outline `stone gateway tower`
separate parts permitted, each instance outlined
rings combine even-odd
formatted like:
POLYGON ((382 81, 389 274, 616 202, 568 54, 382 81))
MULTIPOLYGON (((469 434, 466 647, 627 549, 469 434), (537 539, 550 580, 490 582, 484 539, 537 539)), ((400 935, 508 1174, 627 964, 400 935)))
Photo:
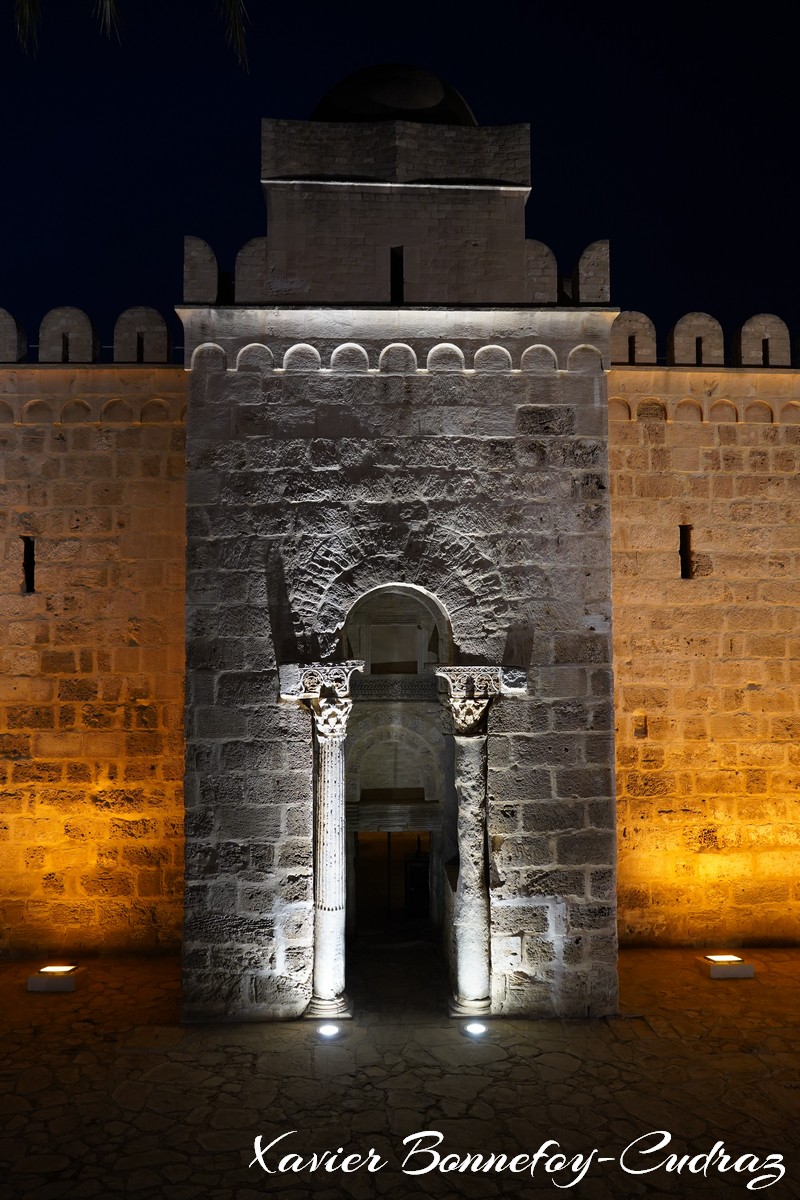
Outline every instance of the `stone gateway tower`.
POLYGON ((615 860, 606 376, 611 323, 606 243, 589 246, 572 277, 560 280, 549 248, 525 238, 524 211, 529 189, 529 127, 479 128, 460 95, 426 72, 383 67, 354 76, 328 95, 309 122, 266 120, 262 131, 262 178, 267 206, 267 236, 250 241, 238 257, 234 293, 221 290, 213 252, 197 239, 187 239, 183 317, 190 366, 187 464, 187 706, 185 992, 186 1018, 261 1019, 348 1012, 346 940, 362 920, 366 848, 404 841, 427 848, 403 884, 439 929, 456 1013, 586 1016, 612 1013, 616 1006, 615 860))

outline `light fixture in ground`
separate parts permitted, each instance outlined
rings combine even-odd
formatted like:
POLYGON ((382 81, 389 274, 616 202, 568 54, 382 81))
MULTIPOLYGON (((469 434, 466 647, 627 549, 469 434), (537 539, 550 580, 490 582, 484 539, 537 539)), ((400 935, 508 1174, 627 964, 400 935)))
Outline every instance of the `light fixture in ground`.
POLYGON ((338 1025, 331 1023, 326 1023, 318 1027, 318 1033, 324 1038, 329 1040, 338 1036, 340 1032, 340 1028, 338 1025))
POLYGON ((475 1021, 471 1021, 462 1026, 462 1032, 467 1036, 473 1038, 478 1038, 484 1035, 487 1031, 487 1026, 481 1022, 475 1021))
POLYGON ((696 960, 703 974, 712 979, 730 979, 753 978, 755 973, 754 964, 746 961, 742 956, 728 952, 707 954, 696 960))
POLYGON ((75 990, 79 978, 82 972, 78 965, 73 963, 55 963, 44 965, 28 977, 27 988, 28 992, 71 992, 75 990))

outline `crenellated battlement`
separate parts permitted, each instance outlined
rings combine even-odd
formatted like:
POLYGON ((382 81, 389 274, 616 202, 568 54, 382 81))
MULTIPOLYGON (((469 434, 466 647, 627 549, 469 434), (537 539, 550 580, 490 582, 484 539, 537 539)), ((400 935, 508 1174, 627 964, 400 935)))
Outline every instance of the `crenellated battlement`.
MULTIPOLYGON (((68 364, 97 364, 101 355, 101 346, 97 331, 88 315, 77 307, 61 306, 47 312, 40 323, 37 348, 30 345, 25 332, 13 315, 4 309, 0 309, 0 363, 9 364, 28 362, 63 365, 68 364)), ((116 321, 113 337, 113 363, 123 365, 153 365, 171 362, 171 339, 164 317, 154 308, 139 306, 126 309, 116 321)))
MULTIPOLYGON (((588 245, 569 274, 560 274, 553 250, 543 243, 508 231, 509 239, 497 263, 498 275, 492 283, 480 276, 479 266, 493 256, 465 233, 461 243, 454 242, 440 262, 425 244, 391 247, 402 233, 387 227, 381 232, 382 244, 375 248, 361 278, 352 282, 352 289, 333 292, 313 282, 321 265, 307 260, 289 281, 284 270, 287 252, 279 234, 251 238, 237 253, 233 278, 219 267, 214 251, 203 239, 188 235, 184 241, 184 304, 218 304, 255 305, 317 302, 402 304, 425 303, 521 304, 551 306, 607 306, 610 302, 609 242, 601 239, 588 245)), ((487 220, 505 220, 509 215, 502 212, 487 215, 487 220)), ((339 263, 332 277, 347 273, 347 264, 339 263)), ((476 231, 476 238, 485 234, 489 224, 476 231)))
POLYGON ((749 319, 726 344, 721 324, 705 312, 692 312, 681 317, 667 334, 663 357, 659 358, 656 328, 649 317, 637 311, 621 311, 611 329, 611 360, 613 366, 645 366, 663 362, 670 366, 701 367, 730 367, 787 368, 793 366, 790 333, 784 322, 774 314, 757 314, 749 319))

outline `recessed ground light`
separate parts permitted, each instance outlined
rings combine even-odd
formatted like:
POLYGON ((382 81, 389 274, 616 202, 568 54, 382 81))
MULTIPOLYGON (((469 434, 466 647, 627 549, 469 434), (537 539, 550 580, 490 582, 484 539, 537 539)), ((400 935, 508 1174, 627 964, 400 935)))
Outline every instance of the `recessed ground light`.
POLYGON ((47 964, 28 977, 27 990, 31 992, 71 992, 75 990, 76 984, 81 971, 77 964, 47 964))
POLYGON ((340 1029, 338 1025, 330 1023, 331 1024, 324 1024, 319 1026, 318 1029, 319 1034, 323 1037, 329 1039, 336 1037, 339 1033, 340 1029))
POLYGON ((754 978, 754 965, 738 955, 730 953, 721 953, 717 954, 708 954, 696 960, 701 970, 708 978, 715 979, 754 978))
POLYGON ((487 1032, 487 1026, 480 1022, 470 1022, 462 1027, 464 1033, 471 1037, 479 1037, 487 1032))

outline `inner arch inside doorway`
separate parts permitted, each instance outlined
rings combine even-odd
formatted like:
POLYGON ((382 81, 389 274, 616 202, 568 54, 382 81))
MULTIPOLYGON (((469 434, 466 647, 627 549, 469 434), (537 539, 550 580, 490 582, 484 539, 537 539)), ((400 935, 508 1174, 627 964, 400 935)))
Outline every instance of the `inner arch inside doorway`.
POLYGON ((433 594, 418 586, 401 583, 391 583, 368 590, 351 607, 341 627, 342 657, 364 659, 366 675, 414 675, 430 673, 439 665, 453 662, 453 643, 451 622, 447 611, 433 594))
POLYGON ((371 951, 364 938, 382 939, 387 944, 409 941, 440 942, 443 936, 445 864, 455 853, 456 804, 453 773, 453 752, 446 713, 441 703, 436 668, 453 660, 453 639, 449 615, 435 596, 414 585, 391 583, 367 591, 353 604, 340 628, 342 658, 364 660, 364 671, 352 680, 353 709, 349 719, 345 753, 347 867, 347 926, 351 947, 356 944, 358 957, 371 951))

